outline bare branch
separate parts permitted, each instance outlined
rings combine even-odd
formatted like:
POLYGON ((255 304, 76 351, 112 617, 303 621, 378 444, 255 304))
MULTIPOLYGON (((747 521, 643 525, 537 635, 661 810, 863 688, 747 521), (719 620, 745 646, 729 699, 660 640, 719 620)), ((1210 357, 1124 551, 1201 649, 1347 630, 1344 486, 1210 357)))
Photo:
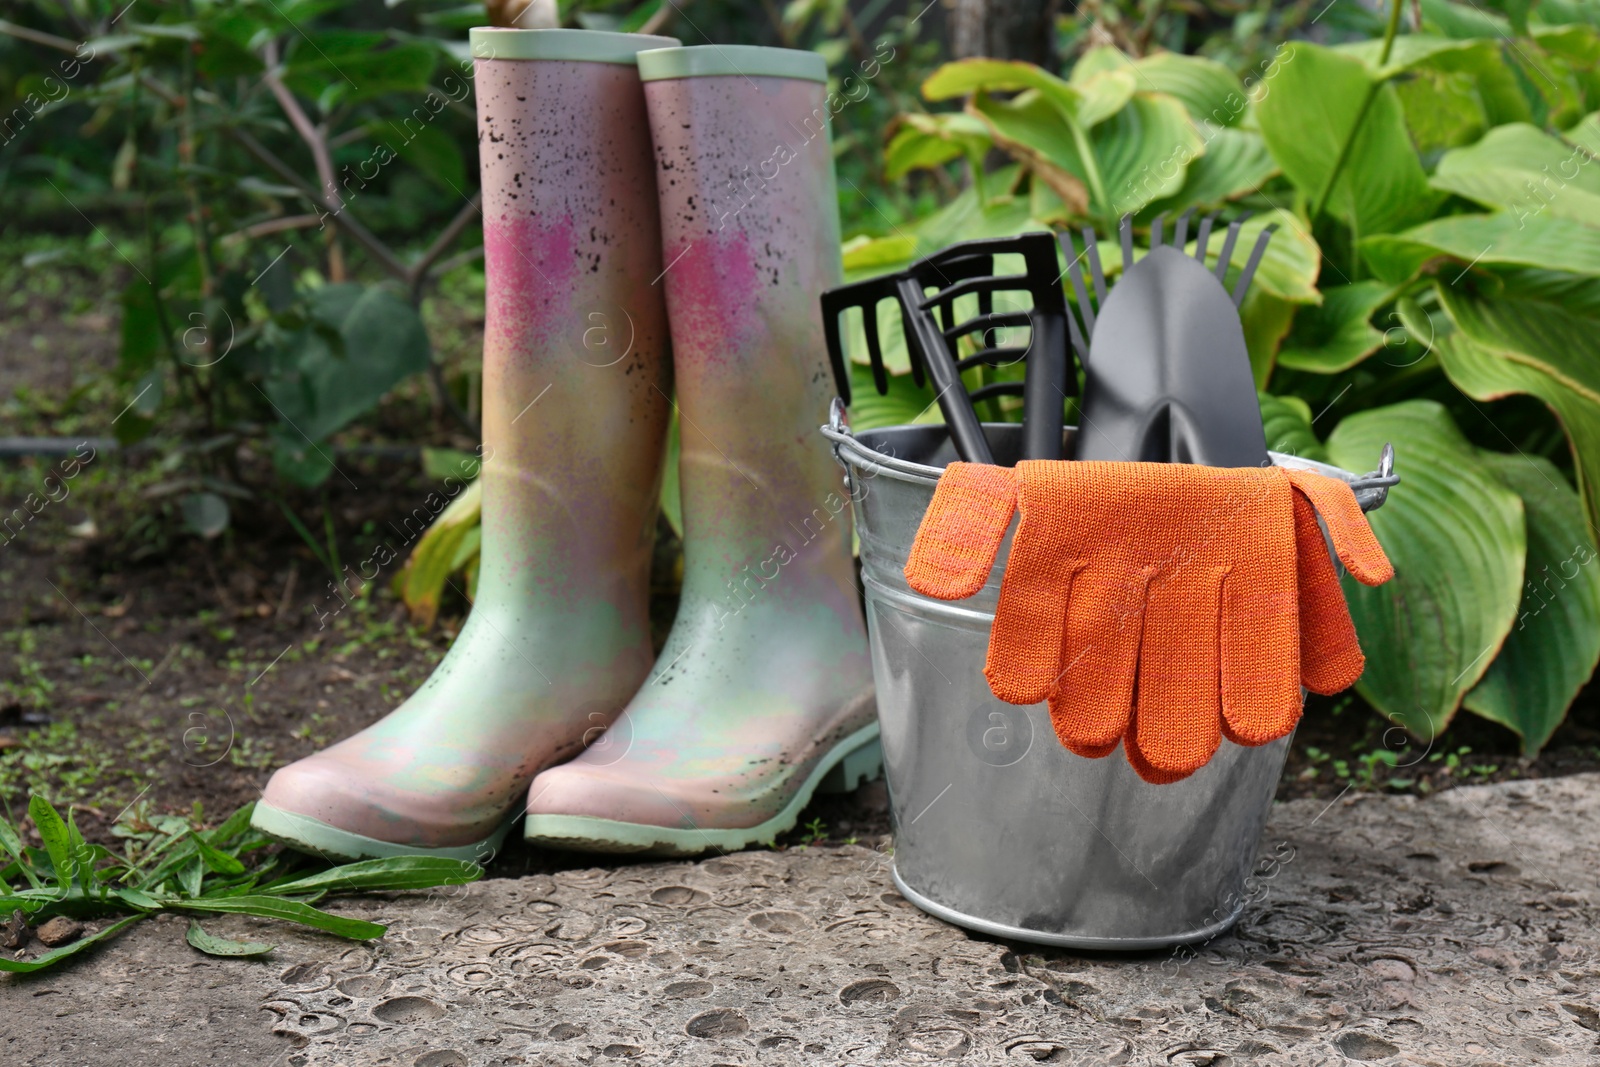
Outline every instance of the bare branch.
POLYGON ((408 268, 399 261, 384 243, 340 207, 329 203, 291 168, 246 131, 230 125, 226 131, 247 150, 285 182, 293 187, 312 203, 325 208, 326 217, 345 232, 390 274, 403 281, 409 280, 408 268))
POLYGON ((481 192, 475 194, 458 212, 433 243, 410 268, 409 285, 412 305, 420 304, 422 289, 429 275, 430 268, 441 257, 481 211, 481 192))
POLYGON ((279 71, 279 57, 276 42, 269 40, 264 47, 265 70, 263 80, 297 133, 310 151, 324 190, 323 200, 342 210, 344 206, 339 194, 325 132, 322 127, 314 125, 281 79, 279 71))
POLYGON ((81 50, 82 46, 76 42, 45 32, 18 25, 0 18, 0 33, 65 52, 76 54, 81 50))

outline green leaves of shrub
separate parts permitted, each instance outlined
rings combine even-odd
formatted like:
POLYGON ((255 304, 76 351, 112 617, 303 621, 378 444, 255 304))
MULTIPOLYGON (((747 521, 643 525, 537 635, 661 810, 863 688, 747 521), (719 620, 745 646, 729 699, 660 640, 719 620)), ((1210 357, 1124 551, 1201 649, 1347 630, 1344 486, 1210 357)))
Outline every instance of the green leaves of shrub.
POLYGON ((1272 80, 1265 80, 1255 112, 1268 148, 1290 180, 1313 206, 1325 203, 1328 211, 1364 235, 1402 228, 1426 218, 1435 199, 1406 131, 1398 98, 1390 85, 1380 83, 1359 59, 1311 44, 1298 42, 1285 45, 1272 80), (1338 160, 1348 153, 1331 188, 1327 185, 1338 160), (1371 104, 1362 106, 1370 93, 1371 104))
POLYGON ((1480 452, 1480 459, 1490 471, 1522 499, 1526 518, 1527 546, 1522 597, 1515 622, 1501 650, 1478 685, 1466 695, 1465 704, 1472 711, 1508 727, 1521 736, 1525 755, 1535 755, 1561 722, 1567 708, 1600 661, 1600 569, 1581 503, 1556 466, 1541 458, 1480 452))
POLYGON ((326 285, 307 294, 305 316, 295 327, 274 329, 265 339, 262 356, 266 372, 265 393, 293 436, 319 443, 376 404, 386 392, 405 377, 428 368, 430 345, 418 312, 385 287, 354 284, 326 285))
MULTIPOLYGON (((120 914, 126 916, 83 939, 26 961, 0 957, 0 972, 28 973, 52 966, 160 911, 246 915, 292 922, 360 941, 383 936, 385 926, 323 911, 312 904, 332 893, 411 890, 468 883, 480 877, 483 869, 475 863, 418 856, 372 860, 313 871, 285 870, 285 854, 262 855, 271 841, 248 826, 253 805, 244 806, 213 830, 200 830, 181 817, 158 817, 148 829, 119 824, 114 831, 130 842, 122 855, 86 843, 71 817, 65 819, 41 796, 30 799, 29 814, 45 848, 25 848, 16 829, 0 818, 0 912, 22 911, 34 926, 55 916, 91 917, 120 914)), ((190 946, 218 956, 254 956, 271 952, 272 945, 218 938, 191 920, 186 936, 190 946)))
POLYGON ((1516 619, 1526 547, 1522 502, 1484 463, 1440 403, 1418 399, 1345 417, 1326 442, 1330 461, 1349 470, 1368 470, 1385 443, 1393 443, 1403 476, 1383 507, 1370 515, 1372 527, 1395 567, 1396 577, 1383 587, 1369 588, 1347 578, 1343 586, 1368 665, 1357 687, 1363 697, 1418 738, 1431 740, 1449 723, 1464 695, 1486 672, 1516 619))

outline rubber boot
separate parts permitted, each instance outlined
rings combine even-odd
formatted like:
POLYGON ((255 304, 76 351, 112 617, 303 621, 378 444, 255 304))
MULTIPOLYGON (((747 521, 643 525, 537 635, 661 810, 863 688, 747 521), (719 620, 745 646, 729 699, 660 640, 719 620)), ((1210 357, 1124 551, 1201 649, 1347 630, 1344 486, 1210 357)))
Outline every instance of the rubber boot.
POLYGON ((870 661, 850 552, 850 511, 840 474, 820 434, 835 387, 824 342, 818 295, 840 281, 839 238, 822 58, 810 53, 753 47, 711 46, 642 53, 639 58, 654 136, 667 294, 680 418, 685 569, 680 609, 655 671, 613 728, 610 750, 593 749, 533 780, 525 827, 527 839, 556 847, 682 855, 744 847, 787 831, 824 778, 845 789, 878 772, 880 763, 870 661))
POLYGON ((482 542, 476 603, 448 654, 416 694, 380 722, 320 753, 277 771, 255 810, 253 825, 297 847, 346 858, 421 853, 484 861, 521 813, 521 801, 536 772, 573 756, 599 737, 646 678, 653 662, 648 619, 648 584, 671 386, 661 286, 660 235, 646 112, 634 52, 677 43, 669 38, 574 30, 474 30, 471 36, 476 62, 487 286, 483 387, 482 542))

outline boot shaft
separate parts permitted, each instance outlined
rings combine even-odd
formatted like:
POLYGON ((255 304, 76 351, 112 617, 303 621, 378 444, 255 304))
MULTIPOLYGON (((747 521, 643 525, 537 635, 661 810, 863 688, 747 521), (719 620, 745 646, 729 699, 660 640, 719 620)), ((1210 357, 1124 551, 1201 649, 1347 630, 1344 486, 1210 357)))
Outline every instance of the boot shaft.
POLYGON ((646 585, 671 387, 665 310, 659 285, 660 237, 647 118, 634 52, 677 43, 668 38, 574 30, 474 30, 471 37, 476 63, 487 288, 483 384, 484 492, 482 590, 513 589, 524 595, 580 596, 597 581, 614 583, 616 595, 640 602, 646 585))
POLYGON ((671 323, 680 419, 686 553, 685 593, 722 599, 730 581, 743 596, 774 581, 778 596, 823 597, 841 612, 855 597, 848 553, 848 510, 837 469, 817 433, 836 390, 823 341, 818 296, 840 281, 839 235, 823 60, 812 53, 731 45, 643 53, 639 60, 652 129, 663 238, 664 281, 671 323))

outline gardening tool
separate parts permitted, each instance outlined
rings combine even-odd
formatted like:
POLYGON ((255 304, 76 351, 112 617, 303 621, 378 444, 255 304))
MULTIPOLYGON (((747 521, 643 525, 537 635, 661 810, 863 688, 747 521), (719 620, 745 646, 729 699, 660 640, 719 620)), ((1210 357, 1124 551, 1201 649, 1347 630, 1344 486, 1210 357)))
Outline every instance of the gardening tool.
POLYGON ((1056 735, 1069 750, 1091 759, 1107 756, 1122 740, 1128 760, 1144 780, 1166 784, 1188 776, 1210 761, 1224 735, 1239 745, 1260 745, 1290 734, 1301 715, 1301 684, 1321 693, 1335 693, 1355 683, 1365 662, 1316 517, 1320 510, 1341 558, 1359 581, 1375 586, 1394 574, 1346 483, 1319 474, 1275 467, 1223 469, 1185 464, 1023 461, 1014 469, 959 463, 947 466, 917 536, 904 572, 910 589, 942 600, 965 599, 983 586, 1014 511, 1021 512, 992 629, 985 670, 994 696, 1014 705, 1048 700, 1056 735))
POLYGON ((650 134, 634 53, 676 43, 669 38, 579 30, 474 29, 487 286, 483 379, 482 561, 475 604, 446 657, 414 695, 381 721, 328 749, 276 772, 255 809, 253 825, 299 848, 350 858, 422 853, 485 861, 515 818, 532 776, 599 739, 652 667, 647 588, 670 389, 665 310, 655 278, 662 270, 650 134))
POLYGON ((684 571, 680 608, 654 674, 609 731, 614 743, 539 774, 529 790, 526 834, 531 841, 570 848, 686 854, 765 842, 788 828, 819 786, 848 788, 878 772, 880 760, 870 661, 850 555, 849 514, 827 449, 814 435, 834 390, 815 299, 840 277, 837 203, 828 137, 825 63, 814 53, 769 48, 712 46, 644 52, 639 57, 657 159, 664 270, 681 432, 684 571))
POLYGON ((1203 266, 1213 218, 1202 219, 1193 259, 1185 254, 1188 214, 1177 222, 1172 245, 1163 243, 1163 218, 1152 223, 1150 249, 1137 263, 1133 260, 1131 219, 1122 220, 1123 275, 1107 295, 1092 229, 1083 232, 1099 305, 1098 314, 1093 311, 1069 232, 1060 235, 1089 345, 1076 459, 1195 463, 1223 467, 1259 466, 1266 462, 1267 449, 1248 352, 1237 310, 1265 253, 1274 227, 1263 229, 1230 294, 1223 283, 1242 220, 1229 225, 1215 271, 1203 266))
MULTIPOLYGON (((1205 940, 1230 927, 1247 901, 1248 876, 1289 742, 1286 737, 1258 747, 1221 746, 1203 771, 1169 785, 1148 784, 1124 759, 1084 759, 1057 743, 1047 705, 1017 706, 995 698, 982 671, 1011 545, 1002 539, 988 581, 970 598, 955 604, 923 596, 908 587, 904 572, 916 532, 953 450, 945 425, 898 426, 852 433, 844 424, 842 403, 824 430, 845 469, 856 517, 885 761, 895 828, 894 881, 904 897, 937 917, 995 936, 1076 948, 1134 950, 1205 940)), ((1392 450, 1385 450, 1376 473, 1359 476, 1297 457, 1268 453, 1274 465, 1317 472, 1348 483, 1361 509, 1377 508, 1394 482, 1392 450)), ((990 423, 984 427, 991 452, 1002 460, 1021 454, 1021 427, 990 423)), ((1080 430, 1068 427, 1063 444, 1070 455, 1080 430)))
MULTIPOLYGON (((894 881, 907 899, 931 914, 992 935, 1078 948, 1145 949, 1210 938, 1233 924, 1245 903, 1246 878, 1287 749, 1287 736, 1256 747, 1221 746, 1202 772, 1156 787, 1127 760, 1084 759, 1056 741, 1047 705, 1018 706, 997 699, 981 671, 1014 544, 985 542, 998 523, 986 519, 951 541, 945 567, 967 575, 960 605, 924 597, 907 584, 905 570, 913 541, 944 467, 956 453, 945 426, 901 426, 851 434, 839 405, 824 432, 846 470, 855 509, 895 832, 894 881), (994 567, 980 583, 970 561, 993 554, 994 567)), ((1362 510, 1378 507, 1394 482, 1392 450, 1385 448, 1377 472, 1363 477, 1265 449, 1246 352, 1234 310, 1255 273, 1248 262, 1231 294, 1197 262, 1176 264, 1188 236, 1185 216, 1168 248, 1155 226, 1155 250, 1133 264, 1131 225, 1121 228, 1125 271, 1114 292, 1106 284, 1092 230, 1081 260, 1070 235, 1063 240, 1078 311, 1067 332, 1086 367, 1081 428, 1066 428, 1061 454, 1093 459, 1222 460, 1225 452, 1248 453, 1239 466, 1274 465, 1317 472, 1347 482, 1362 510), (1227 388, 1201 389, 1197 411, 1167 385, 1186 388, 1206 369, 1224 376, 1227 388), (1171 306, 1145 292, 1169 284, 1181 291, 1171 306), (1203 353, 1218 335, 1226 345, 1224 358, 1203 353), (1169 368, 1183 359, 1182 337, 1196 366, 1169 368)), ((1303 627, 1302 672, 1350 670, 1336 655, 1317 662, 1309 645, 1340 635, 1321 622, 1303 627)), ((1003 462, 1022 453, 1020 426, 984 425, 989 451, 1003 462)), ((1298 607, 1314 621, 1337 615, 1325 600, 1298 607)), ((1231 226, 1218 269, 1225 272, 1238 236, 1231 226)), ((1196 242, 1201 261, 1214 221, 1205 219, 1196 242)), ((981 481, 966 488, 979 500, 993 498, 981 481)), ((1326 570, 1305 583, 1327 594, 1326 570)), ((1297 583, 1310 555, 1296 553, 1297 583)), ((1301 536, 1308 535, 1302 510, 1293 517, 1301 536)), ((1250 258, 1258 266, 1265 245, 1260 238, 1250 258)))
POLYGON ((994 462, 973 405, 994 396, 1023 396, 1023 456, 1039 459, 1060 457, 1064 399, 1077 391, 1067 351, 1068 331, 1077 327, 1067 314, 1054 242, 1048 233, 1034 233, 1008 238, 962 242, 921 260, 902 271, 832 289, 821 296, 825 337, 844 401, 849 402, 848 372, 838 320, 847 309, 860 309, 875 385, 884 394, 888 387, 877 326, 877 305, 886 298, 897 301, 914 379, 919 386, 930 380, 958 455, 970 462, 994 462), (989 383, 969 392, 961 379, 962 372, 978 366, 1002 367, 1024 361, 1024 380, 989 383), (997 292, 1026 292, 1031 307, 995 313, 992 299, 997 292), (1006 254, 1021 255, 1025 271, 1016 275, 994 275, 993 257, 1006 254), (1028 326, 1028 345, 997 345, 996 332, 999 328, 1028 326), (977 294, 978 314, 957 324, 954 320, 956 299, 969 294, 977 294), (962 337, 981 332, 983 347, 969 356, 959 357, 956 344, 962 337))

